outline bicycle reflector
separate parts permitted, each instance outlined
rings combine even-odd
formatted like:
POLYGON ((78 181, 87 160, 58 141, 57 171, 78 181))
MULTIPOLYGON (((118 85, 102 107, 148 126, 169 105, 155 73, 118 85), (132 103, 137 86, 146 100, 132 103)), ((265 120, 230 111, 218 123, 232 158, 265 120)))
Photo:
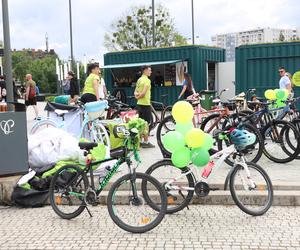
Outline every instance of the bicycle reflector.
POLYGON ((256 138, 255 134, 251 133, 246 130, 234 129, 230 134, 230 138, 232 142, 236 147, 236 148, 241 150, 246 148, 246 147, 255 143, 256 139, 256 138))

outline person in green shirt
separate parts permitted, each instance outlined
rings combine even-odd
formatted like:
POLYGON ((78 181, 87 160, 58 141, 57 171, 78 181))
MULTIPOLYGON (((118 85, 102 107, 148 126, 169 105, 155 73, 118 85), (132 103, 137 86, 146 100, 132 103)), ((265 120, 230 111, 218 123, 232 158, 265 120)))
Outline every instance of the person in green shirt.
POLYGON ((99 78, 100 71, 99 66, 97 63, 93 63, 93 64, 88 65, 88 72, 89 74, 86 80, 84 85, 83 94, 81 97, 81 102, 86 103, 96 101, 100 100, 99 99, 99 90, 100 76, 99 78))
MULTIPOLYGON (((139 115, 139 117, 145 120, 149 124, 150 124, 152 120, 151 103, 151 81, 149 78, 151 75, 152 71, 150 66, 147 65, 142 67, 142 76, 138 79, 135 90, 134 95, 137 100, 137 108, 139 115)), ((150 143, 148 139, 148 135, 144 135, 143 138, 141 145, 144 148, 151 148, 155 147, 154 145, 150 143)))

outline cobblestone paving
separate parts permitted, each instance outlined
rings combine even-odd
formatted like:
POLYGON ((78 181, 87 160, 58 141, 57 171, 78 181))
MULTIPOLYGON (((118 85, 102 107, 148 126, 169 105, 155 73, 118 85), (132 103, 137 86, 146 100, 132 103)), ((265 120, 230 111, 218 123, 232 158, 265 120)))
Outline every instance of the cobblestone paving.
POLYGON ((173 215, 168 215, 159 226, 150 232, 141 235, 127 233, 114 225, 108 214, 106 207, 102 206, 90 208, 94 216, 90 218, 86 212, 75 219, 69 221, 60 219, 49 207, 30 209, 24 209, 0 207, 0 249, 128 249, 215 249, 272 249, 276 250, 283 249, 300 249, 300 207, 272 207, 266 215, 259 217, 251 217, 243 213, 236 206, 191 206, 189 210, 185 210, 173 215))

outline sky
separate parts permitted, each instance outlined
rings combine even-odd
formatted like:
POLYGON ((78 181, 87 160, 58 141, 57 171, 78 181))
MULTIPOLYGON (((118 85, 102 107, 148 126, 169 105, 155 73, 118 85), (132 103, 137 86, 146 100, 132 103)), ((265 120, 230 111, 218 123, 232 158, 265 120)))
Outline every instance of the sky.
MULTIPOLYGON (((195 28, 196 43, 203 44, 211 44, 211 35, 253 29, 258 27, 287 28, 293 28, 300 27, 300 0, 294 0, 205 0, 194 0, 195 28)), ((17 49, 28 48, 45 49, 45 35, 47 32, 49 39, 49 47, 54 49, 62 59, 67 59, 70 55, 70 44, 69 21, 68 0, 8 0, 9 4, 10 29, 11 37, 11 47, 17 49)), ((74 55, 76 60, 83 60, 85 54, 88 60, 93 59, 103 64, 103 54, 108 52, 103 45, 104 34, 111 32, 111 23, 127 13, 132 6, 150 5, 152 0, 72 0, 73 36, 74 55)), ((156 4, 160 3, 169 9, 171 15, 174 19, 175 26, 179 33, 187 38, 191 38, 191 0, 155 0, 156 4)), ((3 40, 2 23, 2 14, 0 18, 0 40, 3 40)), ((2 13, 2 4, 0 9, 2 13)))

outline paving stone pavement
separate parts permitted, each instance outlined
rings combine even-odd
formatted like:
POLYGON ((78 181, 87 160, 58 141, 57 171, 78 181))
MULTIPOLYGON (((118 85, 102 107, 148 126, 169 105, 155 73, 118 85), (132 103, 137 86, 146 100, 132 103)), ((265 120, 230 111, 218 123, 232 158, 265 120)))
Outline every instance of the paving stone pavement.
POLYGON ((266 215, 259 217, 250 217, 234 206, 191 206, 189 210, 185 210, 173 215, 167 215, 160 225, 151 231, 142 235, 128 233, 117 227, 110 218, 105 206, 91 207, 94 217, 90 218, 86 212, 72 220, 61 220, 52 210, 50 206, 41 208, 24 209, 0 207, 0 249, 109 249, 212 249, 216 250, 221 249, 272 249, 276 250, 283 249, 300 249, 300 207, 272 207, 266 215))

